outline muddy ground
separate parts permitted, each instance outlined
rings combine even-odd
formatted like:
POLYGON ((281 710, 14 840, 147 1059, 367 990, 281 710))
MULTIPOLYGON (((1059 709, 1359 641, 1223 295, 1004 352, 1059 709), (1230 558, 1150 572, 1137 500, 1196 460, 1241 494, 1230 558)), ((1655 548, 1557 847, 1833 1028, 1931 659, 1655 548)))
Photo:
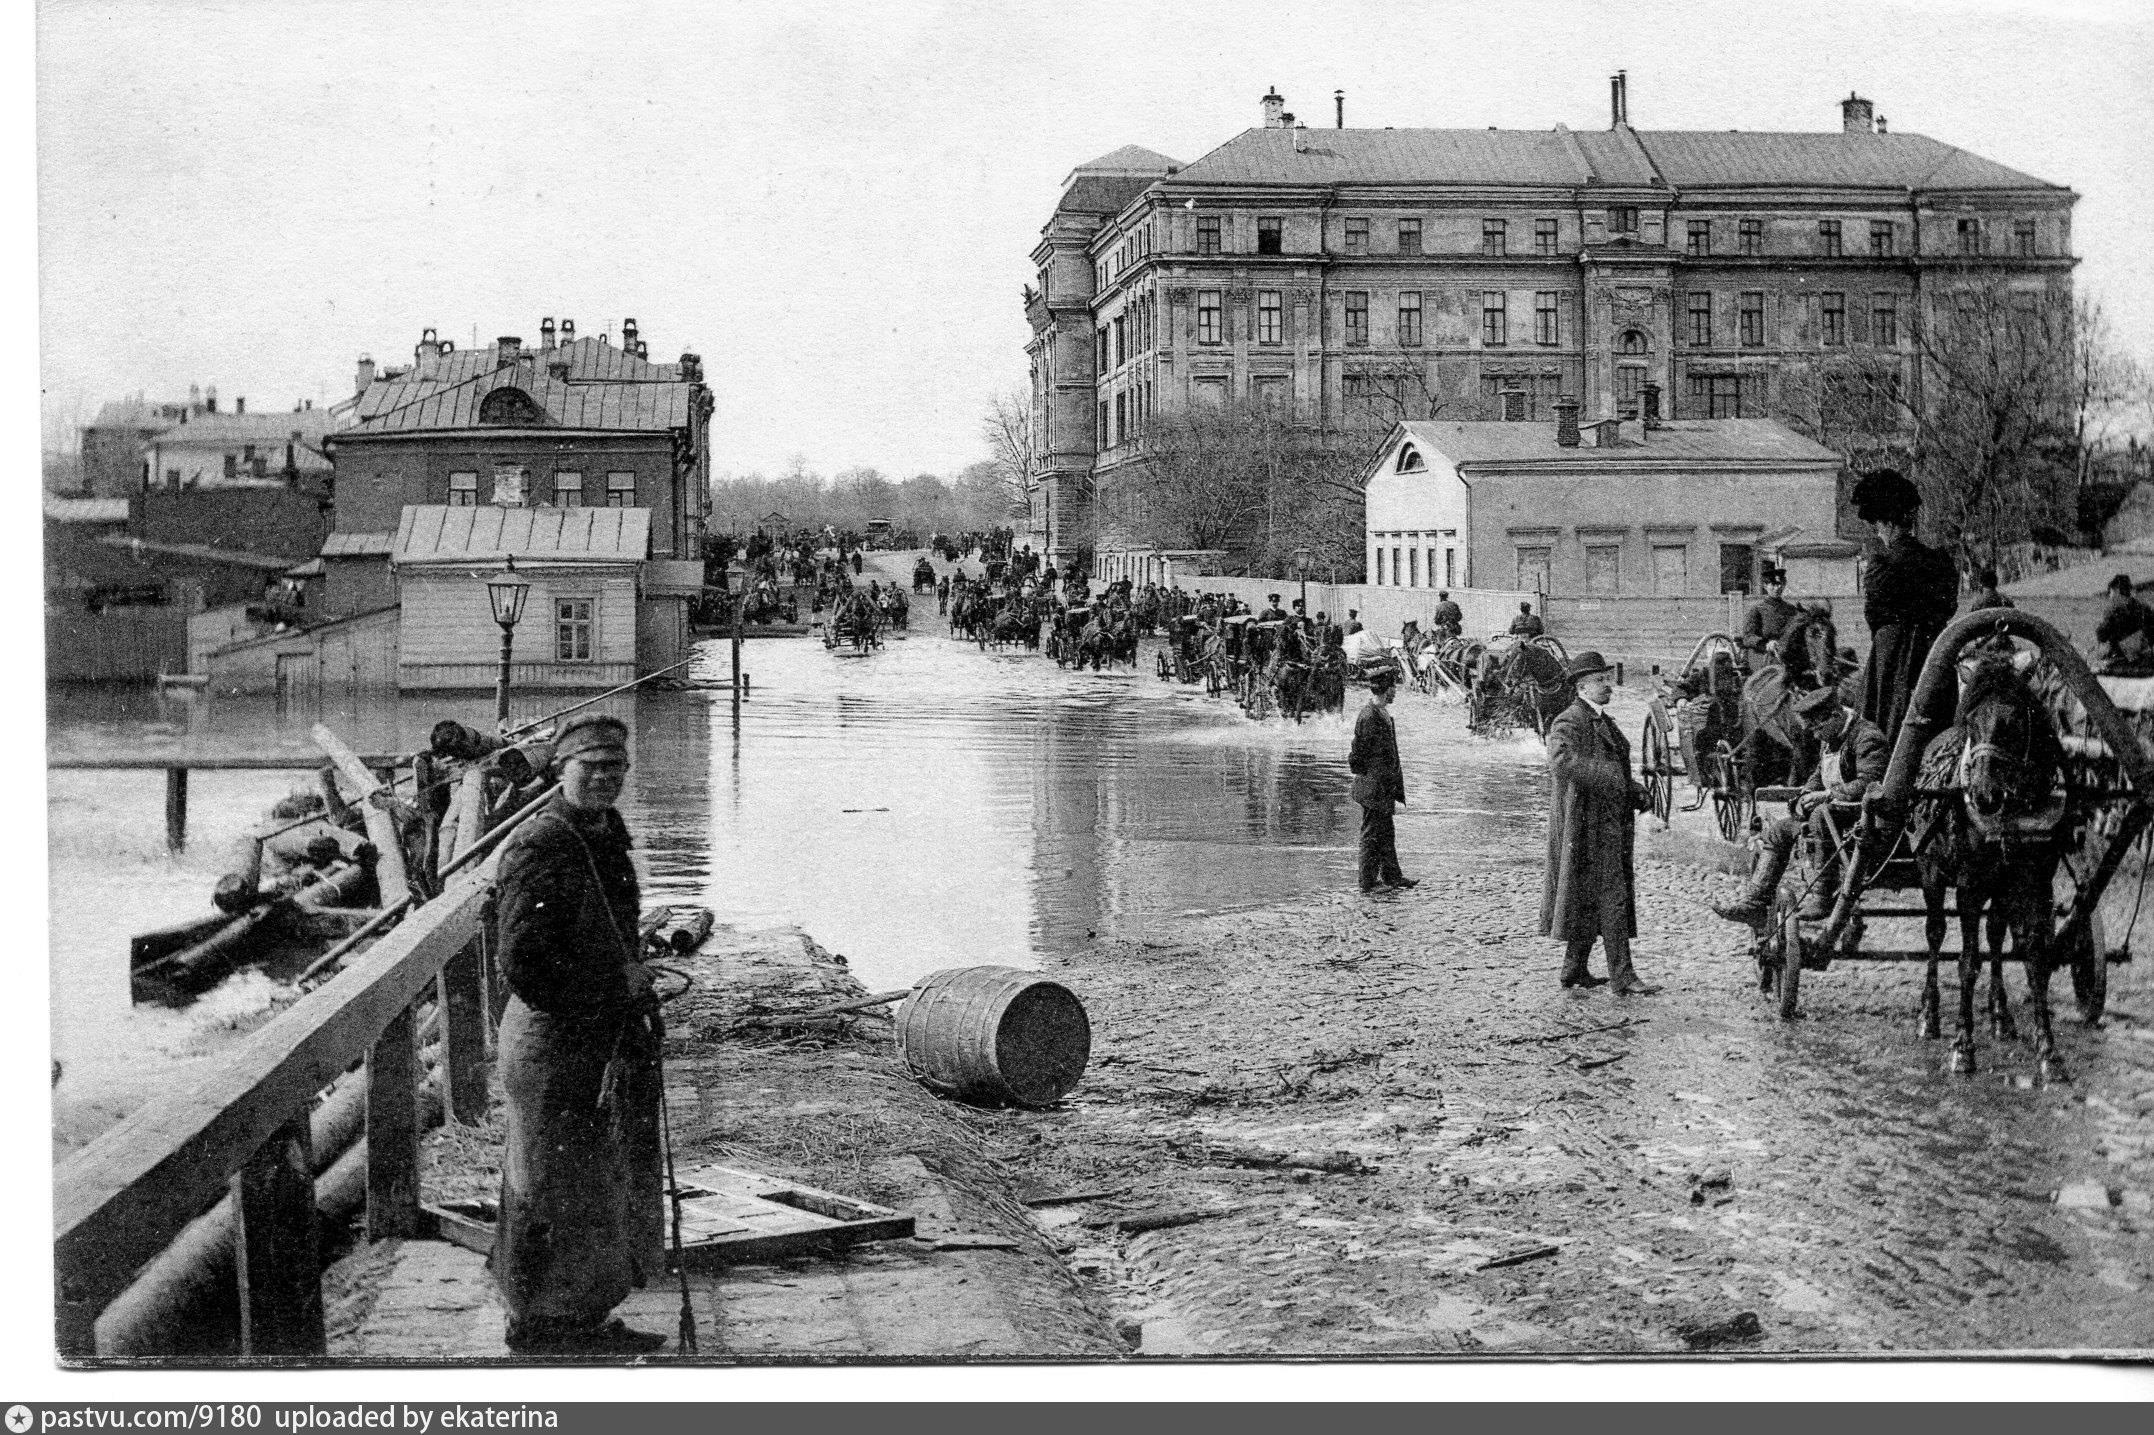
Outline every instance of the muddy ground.
POLYGON ((2154 1349, 2154 1008, 2129 968, 2113 968, 2111 1015, 2097 1031, 2079 1025, 2062 975, 2060 1037, 2074 1084, 2036 1085, 2029 1049, 1982 1038, 1978 1075, 1946 1075, 1947 1043, 1914 1036, 1917 967, 1840 965, 1805 982, 1803 1019, 1784 1026, 1758 996, 1740 934, 1705 909, 1735 879, 1665 862, 1641 863, 1639 967, 1661 994, 1628 998, 1559 989, 1557 944, 1530 937, 1539 901, 1538 824, 1524 823, 1512 867, 1467 879, 1425 873, 1417 891, 1196 920, 1176 942, 1106 940, 1052 969, 1087 1001, 1097 1035, 1089 1076, 1062 1110, 971 1114, 990 1146, 1036 1190, 1120 1190, 1118 1197, 1036 1211, 1079 1274, 1097 1286, 1151 1354, 1380 1356, 1431 1353, 1855 1352, 2154 1349), (1185 1224, 1127 1235, 1116 1218, 1202 1214, 1185 1224), (1333 1171, 1252 1166, 1282 1155, 1333 1171))

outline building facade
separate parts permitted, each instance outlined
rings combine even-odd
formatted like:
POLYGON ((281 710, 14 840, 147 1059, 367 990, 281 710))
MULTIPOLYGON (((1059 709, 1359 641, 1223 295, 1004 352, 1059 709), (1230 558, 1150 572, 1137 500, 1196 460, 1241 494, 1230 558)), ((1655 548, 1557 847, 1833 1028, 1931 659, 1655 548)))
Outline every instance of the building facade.
POLYGON ((318 409, 305 402, 288 412, 249 410, 243 396, 221 410, 215 387, 193 389, 186 401, 154 402, 141 397, 106 404, 81 433, 81 471, 85 492, 98 497, 123 497, 142 492, 235 489, 285 489, 326 495, 332 465, 323 449, 323 437, 349 420, 344 408, 318 409))
POLYGON ((1889 132, 1868 101, 1850 95, 1834 133, 1666 132, 1633 129, 1619 78, 1607 131, 1312 129, 1296 124, 1276 93, 1263 98, 1263 121, 1187 166, 1132 145, 1075 169, 1033 255, 1039 282, 1026 290, 1038 460, 1033 540, 1063 558, 1089 533, 1079 518, 1096 486, 1140 471, 1148 420, 1191 403, 1273 405, 1313 431, 1381 435, 1398 419, 1550 422, 1558 396, 1578 398, 1586 419, 1640 412, 1649 385, 1672 418, 1757 418, 1788 411, 1822 359, 1851 351, 1920 383, 1910 335, 1936 296, 1973 274, 2042 289, 2070 283, 2073 192, 1920 135, 1889 132))

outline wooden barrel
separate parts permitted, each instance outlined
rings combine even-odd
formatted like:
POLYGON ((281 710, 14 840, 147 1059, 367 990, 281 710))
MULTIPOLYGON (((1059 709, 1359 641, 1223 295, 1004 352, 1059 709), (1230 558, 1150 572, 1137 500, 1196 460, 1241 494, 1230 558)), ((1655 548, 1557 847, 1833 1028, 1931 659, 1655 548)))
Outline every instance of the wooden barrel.
POLYGON ((999 965, 937 971, 917 983, 897 1014, 898 1037, 911 1072, 932 1089, 973 1100, 988 1100, 1028 1107, 1051 1107, 1078 1084, 1089 1058, 1090 1025, 1081 1001, 1064 986, 1028 971, 999 965))

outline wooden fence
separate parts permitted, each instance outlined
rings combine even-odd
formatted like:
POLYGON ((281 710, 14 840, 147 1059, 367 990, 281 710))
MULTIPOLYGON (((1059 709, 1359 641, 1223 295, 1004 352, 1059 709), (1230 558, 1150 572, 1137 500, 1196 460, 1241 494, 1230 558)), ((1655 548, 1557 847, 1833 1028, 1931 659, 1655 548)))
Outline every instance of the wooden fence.
POLYGON ((188 613, 183 607, 175 606, 114 608, 98 613, 47 610, 45 625, 47 683, 153 682, 160 674, 186 672, 188 663, 188 613))

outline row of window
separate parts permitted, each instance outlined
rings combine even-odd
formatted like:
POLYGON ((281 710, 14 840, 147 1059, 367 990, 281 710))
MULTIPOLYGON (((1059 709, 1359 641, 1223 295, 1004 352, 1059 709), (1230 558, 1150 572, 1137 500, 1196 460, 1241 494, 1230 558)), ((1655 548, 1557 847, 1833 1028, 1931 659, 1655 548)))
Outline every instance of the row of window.
MULTIPOLYGON (((1397 295, 1394 334, 1396 345, 1416 348, 1423 343, 1424 292, 1406 290, 1397 295)), ((1370 344, 1370 291, 1342 291, 1343 342, 1353 347, 1370 344)), ((1278 345, 1284 342, 1282 293, 1275 290, 1256 291, 1255 341, 1260 345, 1278 345)), ((1509 343, 1508 292, 1497 290, 1481 294, 1482 338, 1484 345, 1501 346, 1509 343)), ((1197 342, 1201 345, 1219 345, 1225 343, 1222 290, 1197 291, 1197 342)), ((1533 343, 1552 346, 1560 344, 1559 291, 1535 291, 1533 343)))
MULTIPOLYGON (((1611 596, 1630 591, 1679 596, 1690 592, 1689 565, 1692 545, 1688 543, 1652 543, 1648 545, 1650 571, 1642 585, 1635 577, 1626 582, 1621 542, 1583 542, 1585 596, 1611 596)), ((1751 593, 1757 559, 1755 544, 1730 542, 1718 544, 1718 590, 1723 593, 1751 593)), ((1553 546, 1522 544, 1514 546, 1517 587, 1522 591, 1548 592, 1553 546)), ((1397 574, 1397 550, 1393 549, 1393 574, 1397 574)))
POLYGON ((1385 546, 1372 546, 1372 578, 1376 585, 1449 589, 1459 586, 1456 546, 1446 545, 1440 550, 1434 546, 1420 547, 1389 546, 1388 579, 1385 546), (1441 579, 1439 583, 1439 550, 1441 555, 1441 579), (1427 582, 1422 581, 1425 570, 1427 582))
MULTIPOLYGON (((1829 347, 1845 346, 1849 341, 1847 294, 1843 291, 1824 291, 1819 294, 1820 342, 1829 347)), ((1765 343, 1765 291, 1741 291, 1737 297, 1738 339, 1743 347, 1762 347, 1765 343)), ((1710 291, 1691 291, 1687 296, 1688 339, 1693 347, 1711 347, 1714 343, 1714 297, 1710 291)), ((1869 312, 1870 342, 1882 348, 1898 345, 1897 295, 1882 293, 1873 296, 1869 312)))
MULTIPOLYGON (((585 507, 584 475, 579 471, 558 470, 552 476, 551 504, 557 507, 585 507)), ((604 506, 619 508, 635 507, 636 474, 632 471, 616 471, 607 473, 604 506)), ((479 474, 475 471, 460 471, 449 474, 448 506, 478 506, 479 474)), ((529 495, 530 501, 541 501, 538 495, 529 495)), ((497 500, 505 496, 497 491, 497 500)))
POLYGON ((1103 452, 1128 441, 1148 423, 1154 411, 1155 381, 1146 380, 1114 395, 1111 405, 1106 399, 1099 402, 1096 439, 1099 450, 1103 452))
MULTIPOLYGON (((1394 253, 1406 256, 1423 255, 1423 220, 1413 217, 1397 219, 1392 234, 1394 253)), ((1257 220, 1257 254, 1275 255, 1284 254, 1284 217, 1260 215, 1257 220)), ((1220 216, 1201 216, 1197 222, 1197 255, 1215 257, 1223 253, 1223 222, 1220 216)), ((1370 219, 1351 217, 1344 220, 1343 252, 1348 255, 1366 255, 1372 252, 1370 219)), ((1483 221, 1480 253, 1493 257, 1509 254, 1509 221, 1489 217, 1483 221)), ((1559 254, 1559 222, 1552 217, 1533 220, 1533 252, 1544 257, 1559 254)), ((1635 209, 1630 227, 1635 228, 1635 209)))
POLYGON ((1133 297, 1122 313, 1096 331, 1095 340, 1097 371, 1102 374, 1119 367, 1135 354, 1149 352, 1154 346, 1156 338, 1156 297, 1148 292, 1133 297))

